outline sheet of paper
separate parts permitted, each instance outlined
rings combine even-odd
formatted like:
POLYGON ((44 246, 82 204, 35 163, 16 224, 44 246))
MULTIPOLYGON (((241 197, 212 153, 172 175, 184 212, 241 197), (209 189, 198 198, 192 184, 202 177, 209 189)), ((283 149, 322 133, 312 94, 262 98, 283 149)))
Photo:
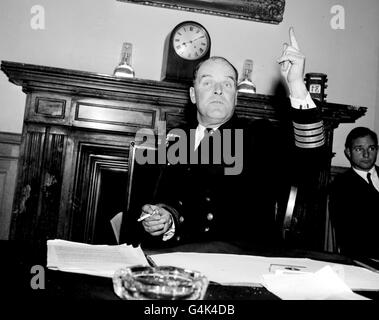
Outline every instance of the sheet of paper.
POLYGON ((293 258, 269 257, 242 255, 205 253, 180 252, 161 254, 151 256, 157 265, 171 265, 198 271, 207 276, 209 280, 223 284, 252 284, 263 283, 263 274, 272 273, 279 269, 301 271, 314 273, 327 265, 329 265, 346 284, 351 290, 379 290, 379 273, 374 272, 360 267, 326 262, 305 258, 293 258))
POLYGON ((123 212, 120 212, 116 214, 110 221, 115 237, 117 241, 117 243, 119 243, 120 233, 122 221, 123 216, 123 212))
POLYGON ((148 265, 145 255, 140 247, 135 248, 125 244, 112 246, 108 245, 93 245, 56 239, 47 241, 47 266, 49 269, 94 275, 106 277, 113 277, 115 271, 121 268, 136 265, 148 265))
POLYGON ((253 256, 236 255, 228 254, 198 253, 182 252, 174 252, 176 253, 159 254, 150 256, 158 266, 170 265, 183 268, 201 272, 210 280, 222 284, 239 284, 243 283, 248 284, 258 284, 262 282, 260 275, 267 272, 267 263, 263 260, 253 256))
POLYGON ((284 300, 369 300, 369 299, 353 292, 342 280, 330 266, 326 266, 314 273, 291 271, 277 271, 273 274, 267 274, 263 275, 264 285, 269 291, 284 300))

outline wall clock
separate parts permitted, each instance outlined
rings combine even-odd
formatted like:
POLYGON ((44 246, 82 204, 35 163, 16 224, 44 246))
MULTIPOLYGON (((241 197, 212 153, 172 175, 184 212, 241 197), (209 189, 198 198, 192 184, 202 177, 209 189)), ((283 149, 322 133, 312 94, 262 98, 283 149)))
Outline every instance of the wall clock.
POLYGON ((192 82, 194 69, 198 63, 209 58, 210 54, 211 44, 210 36, 206 29, 199 23, 192 21, 186 21, 179 24, 170 32, 165 41, 162 70, 162 80, 188 83, 192 82))

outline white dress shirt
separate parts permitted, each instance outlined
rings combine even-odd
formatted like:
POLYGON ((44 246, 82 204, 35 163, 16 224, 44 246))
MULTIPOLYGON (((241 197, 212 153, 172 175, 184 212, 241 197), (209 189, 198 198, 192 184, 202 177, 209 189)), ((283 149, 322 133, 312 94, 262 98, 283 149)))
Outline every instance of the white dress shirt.
POLYGON ((374 167, 369 170, 370 171, 365 171, 354 168, 353 169, 354 171, 368 183, 369 183, 368 179, 367 178, 367 173, 371 173, 371 179, 374 186, 377 190, 378 192, 379 190, 379 178, 376 170, 375 167, 374 167))
POLYGON ((303 110, 316 108, 316 106, 314 102, 311 97, 310 93, 308 91, 307 95, 304 100, 295 98, 292 98, 290 95, 291 106, 296 109, 300 109, 303 110))
MULTIPOLYGON (((199 123, 196 129, 195 136, 195 141, 194 150, 196 150, 200 144, 201 140, 204 138, 205 130, 208 129, 199 123)), ((212 128, 213 130, 217 130, 218 129, 218 125, 217 127, 212 128)))

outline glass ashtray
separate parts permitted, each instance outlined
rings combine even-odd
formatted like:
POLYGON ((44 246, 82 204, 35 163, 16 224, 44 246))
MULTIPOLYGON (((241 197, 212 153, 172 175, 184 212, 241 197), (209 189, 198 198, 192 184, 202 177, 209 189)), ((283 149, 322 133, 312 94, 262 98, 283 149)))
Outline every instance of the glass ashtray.
POLYGON ((208 286, 208 279, 198 272, 171 266, 150 267, 148 266, 132 266, 134 267, 122 268, 116 271, 113 277, 113 285, 115 293, 122 299, 133 300, 199 300, 203 299, 208 286))

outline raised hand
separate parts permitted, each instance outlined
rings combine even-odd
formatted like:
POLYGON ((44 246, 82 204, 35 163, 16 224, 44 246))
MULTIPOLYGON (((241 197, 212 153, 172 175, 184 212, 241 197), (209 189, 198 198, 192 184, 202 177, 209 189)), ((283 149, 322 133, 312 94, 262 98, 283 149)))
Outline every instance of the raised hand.
POLYGON ((281 57, 277 61, 280 65, 281 73, 286 82, 289 89, 290 93, 293 98, 304 99, 307 94, 307 90, 305 86, 303 78, 305 66, 305 55, 301 52, 297 40, 292 26, 289 31, 290 44, 284 43, 283 47, 283 51, 281 57))

